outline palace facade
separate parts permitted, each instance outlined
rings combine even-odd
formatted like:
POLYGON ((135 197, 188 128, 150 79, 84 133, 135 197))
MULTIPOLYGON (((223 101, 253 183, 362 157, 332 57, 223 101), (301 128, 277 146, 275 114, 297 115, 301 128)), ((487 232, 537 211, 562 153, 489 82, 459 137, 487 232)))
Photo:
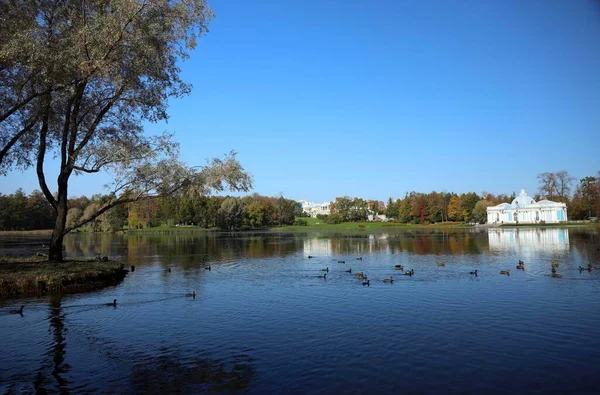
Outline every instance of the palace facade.
POLYGON ((487 208, 487 224, 526 223, 555 223, 567 221, 567 208, 565 203, 554 202, 545 199, 535 202, 532 198, 528 196, 524 189, 520 193, 510 204, 506 203, 502 203, 496 206, 487 208))

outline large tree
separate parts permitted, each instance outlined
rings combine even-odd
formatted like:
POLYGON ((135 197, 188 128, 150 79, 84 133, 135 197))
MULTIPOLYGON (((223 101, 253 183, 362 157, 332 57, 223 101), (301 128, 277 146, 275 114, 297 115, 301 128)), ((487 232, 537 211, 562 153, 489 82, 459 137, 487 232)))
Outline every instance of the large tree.
POLYGON ((571 189, 571 183, 573 182, 574 178, 569 175, 567 171, 564 170, 556 172, 539 173, 537 177, 539 181, 539 194, 548 199, 557 199, 561 201, 567 201, 570 195, 571 189))
POLYGON ((56 212, 56 219, 49 250, 50 260, 62 261, 62 238, 72 229, 93 220, 114 206, 147 197, 168 195, 177 191, 193 189, 202 194, 214 189, 222 190, 227 183, 232 189, 247 189, 251 182, 233 154, 213 161, 200 168, 189 167, 179 161, 177 145, 170 134, 152 135, 143 134, 143 121, 166 121, 168 98, 186 95, 191 87, 181 80, 178 63, 186 58, 200 36, 205 32, 213 13, 204 0, 0 0, 0 173, 30 167, 36 168, 41 190, 56 212), (108 187, 108 199, 77 222, 67 226, 67 202, 70 177, 74 174, 103 172, 112 172, 113 182, 108 187), (55 189, 50 186, 44 167, 45 160, 54 155, 60 163, 55 189))

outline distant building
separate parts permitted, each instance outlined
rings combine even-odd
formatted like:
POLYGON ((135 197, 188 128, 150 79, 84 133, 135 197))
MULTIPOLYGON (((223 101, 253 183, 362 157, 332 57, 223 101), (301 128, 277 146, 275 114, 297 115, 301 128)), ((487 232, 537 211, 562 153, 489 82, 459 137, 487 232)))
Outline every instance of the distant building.
POLYGON ((303 200, 299 200, 302 206, 303 212, 307 214, 314 219, 318 214, 326 215, 330 215, 330 210, 331 202, 318 203, 310 202, 303 200))
POLYGON ((567 211, 566 204, 551 201, 544 199, 536 203, 532 198, 528 196, 524 189, 520 193, 510 204, 506 203, 502 203, 496 206, 487 208, 487 220, 488 224, 525 223, 554 223, 567 221, 567 211))

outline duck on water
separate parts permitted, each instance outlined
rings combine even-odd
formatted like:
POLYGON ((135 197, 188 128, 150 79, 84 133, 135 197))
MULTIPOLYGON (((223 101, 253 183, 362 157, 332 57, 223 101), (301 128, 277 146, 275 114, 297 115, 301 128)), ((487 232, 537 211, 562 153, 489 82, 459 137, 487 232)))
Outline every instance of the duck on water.
POLYGON ((23 315, 23 310, 25 306, 24 305, 20 305, 22 306, 18 309, 14 309, 9 311, 9 314, 16 314, 23 315))

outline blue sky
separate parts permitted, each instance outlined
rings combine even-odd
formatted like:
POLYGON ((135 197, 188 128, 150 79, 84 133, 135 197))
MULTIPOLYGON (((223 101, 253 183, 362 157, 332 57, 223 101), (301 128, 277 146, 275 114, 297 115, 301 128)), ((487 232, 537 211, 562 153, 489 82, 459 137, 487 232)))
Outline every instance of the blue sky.
MULTIPOLYGON (((429 1, 279 0, 211 0, 211 5, 217 16, 189 60, 182 65, 184 79, 194 84, 192 95, 170 102, 170 122, 147 125, 148 132, 173 131, 181 144, 183 160, 191 164, 204 164, 204 159, 235 150, 242 164, 255 178, 255 192, 268 195, 283 194, 290 198, 323 201, 346 195, 383 200, 404 195, 408 190, 510 193, 525 188, 533 195, 537 188, 537 173, 566 169, 577 179, 600 171, 600 4, 592 0, 498 1, 429 1)), ((38 187, 33 171, 12 173, 0 180, 2 193, 10 193, 20 186, 28 192, 38 187)), ((73 195, 100 193, 105 175, 76 177, 69 192, 73 195)))

